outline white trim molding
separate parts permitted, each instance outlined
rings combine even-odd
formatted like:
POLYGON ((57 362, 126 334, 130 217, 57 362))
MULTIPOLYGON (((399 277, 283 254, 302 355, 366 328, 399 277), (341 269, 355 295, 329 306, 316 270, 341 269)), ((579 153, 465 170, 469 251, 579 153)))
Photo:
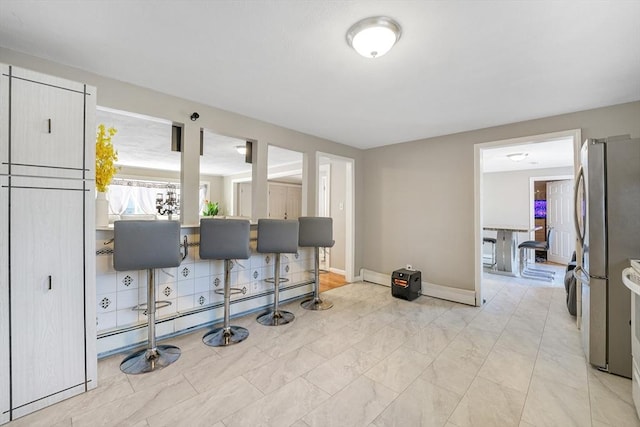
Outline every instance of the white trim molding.
MULTIPOLYGON (((422 281, 422 288, 421 295, 447 300, 473 306, 476 306, 476 295, 475 291, 456 288, 434 284, 428 282, 422 281)), ((389 287, 391 287, 391 275, 368 270, 363 268, 361 271, 361 276, 363 281, 369 282, 389 287)))

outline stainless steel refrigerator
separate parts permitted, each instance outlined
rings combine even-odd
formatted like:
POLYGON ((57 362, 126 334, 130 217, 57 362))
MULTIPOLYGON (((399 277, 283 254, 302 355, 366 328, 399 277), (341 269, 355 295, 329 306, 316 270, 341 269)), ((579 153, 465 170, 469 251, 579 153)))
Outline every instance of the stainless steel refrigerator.
POLYGON ((632 139, 628 136, 601 139, 587 139, 581 150, 581 163, 576 181, 576 232, 583 255, 579 259, 574 275, 581 284, 582 308, 582 342, 586 357, 591 364, 611 373, 631 378, 631 335, 630 290, 622 283, 622 270, 629 266, 629 259, 640 257, 640 139, 632 139))

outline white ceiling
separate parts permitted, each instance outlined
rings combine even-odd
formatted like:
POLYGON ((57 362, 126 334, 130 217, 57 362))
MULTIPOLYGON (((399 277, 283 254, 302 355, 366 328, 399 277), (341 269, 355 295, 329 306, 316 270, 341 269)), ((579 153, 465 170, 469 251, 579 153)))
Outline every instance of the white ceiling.
POLYGON ((367 148, 615 104, 640 100, 640 1, 604 0, 473 1, 267 0, 170 1, 122 0, 73 1, 1 0, 0 5, 0 46, 199 102, 356 147, 367 148), (402 39, 387 55, 373 60, 360 57, 344 42, 347 29, 361 18, 383 14, 392 17, 402 25, 402 39))
POLYGON ((573 138, 564 138, 550 141, 504 146, 482 150, 482 171, 486 173, 524 170, 561 167, 572 167, 574 164, 574 155, 573 138), (508 158, 508 154, 522 153, 527 154, 526 158, 520 161, 514 161, 508 158))

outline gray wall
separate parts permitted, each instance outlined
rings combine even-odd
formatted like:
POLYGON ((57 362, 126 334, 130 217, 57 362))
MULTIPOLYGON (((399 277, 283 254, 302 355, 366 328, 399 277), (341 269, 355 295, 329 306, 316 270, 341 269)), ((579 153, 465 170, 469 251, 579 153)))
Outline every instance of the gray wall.
MULTIPOLYGON (((499 225, 530 226, 530 177, 574 176, 573 167, 558 168, 530 169, 531 170, 488 173, 483 174, 483 217, 484 225, 499 225)), ((519 241, 528 240, 534 236, 527 233, 519 233, 519 241)), ((496 231, 487 232, 483 234, 495 237, 496 231)))
POLYGON ((408 263, 422 271, 423 280, 435 284, 470 290, 474 288, 474 144, 580 128, 582 128, 582 139, 624 134, 640 137, 640 102, 625 104, 462 133, 432 138, 372 149, 365 151, 363 174, 365 195, 363 209, 357 216, 357 221, 365 230, 360 241, 364 268, 387 274, 408 263))

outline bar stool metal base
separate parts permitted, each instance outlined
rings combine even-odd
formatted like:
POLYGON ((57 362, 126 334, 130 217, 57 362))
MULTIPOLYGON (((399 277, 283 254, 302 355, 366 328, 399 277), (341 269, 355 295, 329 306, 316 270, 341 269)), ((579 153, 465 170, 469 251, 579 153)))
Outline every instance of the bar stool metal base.
POLYGON ((181 354, 181 350, 177 347, 172 345, 159 345, 154 348, 145 348, 130 355, 123 360, 120 365, 121 371, 127 374, 140 374, 150 372, 155 370, 159 370, 177 361, 181 354))
POLYGON ((249 335, 249 331, 245 328, 237 326, 230 326, 227 328, 221 327, 213 330, 203 336, 202 340, 205 345, 216 347, 232 345, 244 341, 249 335))
POLYGON ((329 309, 333 307, 333 303, 329 301, 324 301, 319 298, 312 297, 312 298, 302 301, 301 305, 304 309, 317 311, 318 310, 325 310, 329 309))
POLYGON ((287 324, 293 321, 296 316, 292 313, 287 311, 280 310, 276 311, 271 311, 261 315, 257 317, 257 322, 265 326, 277 326, 287 324))

